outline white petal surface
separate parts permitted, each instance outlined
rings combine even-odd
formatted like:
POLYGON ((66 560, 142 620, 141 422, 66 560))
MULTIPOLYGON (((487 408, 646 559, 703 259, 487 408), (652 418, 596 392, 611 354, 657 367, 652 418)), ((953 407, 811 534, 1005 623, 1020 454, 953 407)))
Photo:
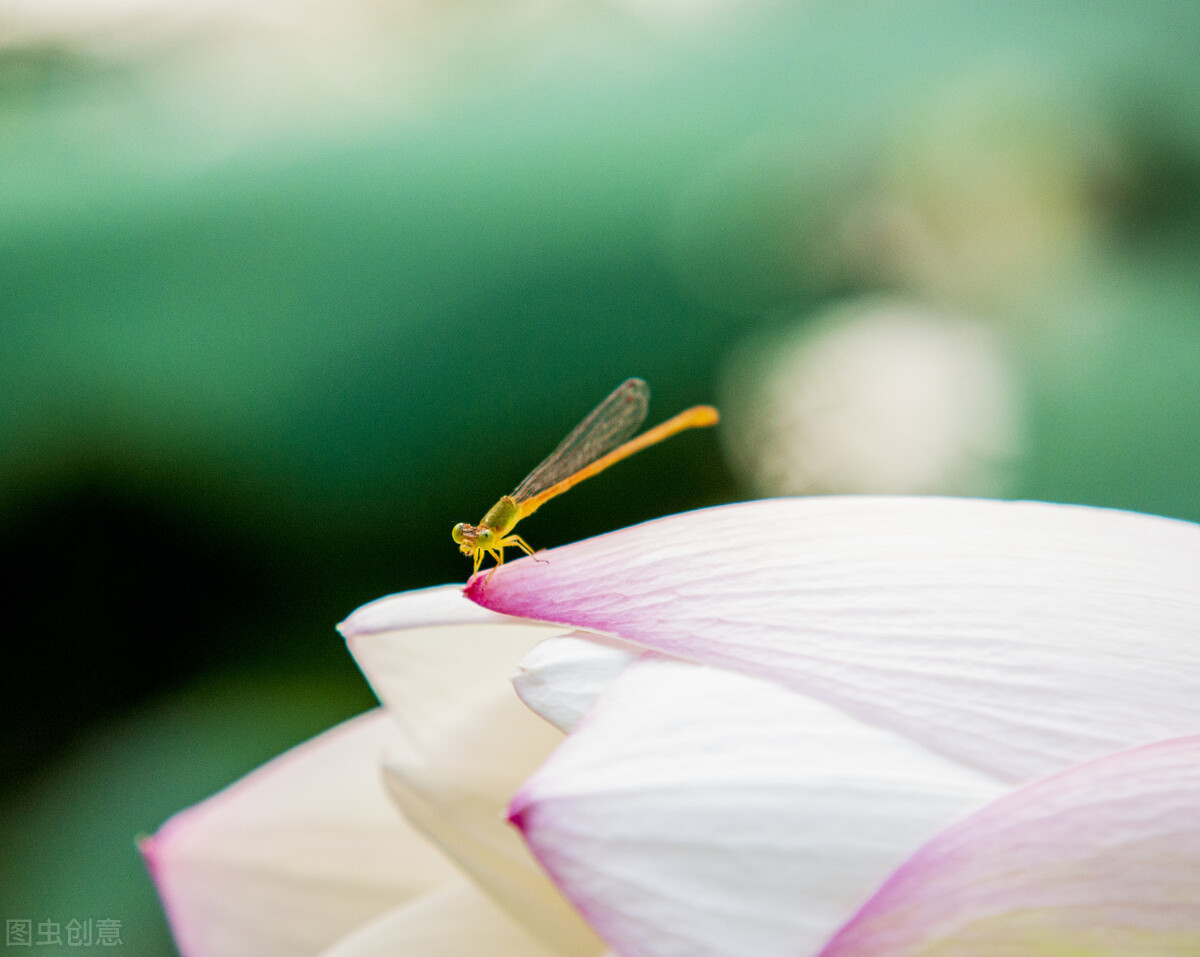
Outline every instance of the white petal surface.
POLYGON ((1200 953, 1200 738, 1194 736, 1115 754, 1022 788, 939 835, 905 864, 821 954, 826 957, 885 954, 889 957, 1023 957, 1027 955, 1087 955, 1093 957, 1189 957, 1200 953))
POLYGON ((431 795, 413 784, 411 769, 389 765, 386 775, 395 801, 408 820, 459 865, 463 872, 507 914, 509 920, 520 926, 543 947, 560 957, 589 957, 604 949, 592 930, 548 880, 517 835, 505 826, 495 803, 473 800, 473 795, 443 789, 431 795))
POLYGON ((1006 790, 993 779, 771 683, 725 671, 649 656, 629 666, 583 721, 514 799, 509 812, 543 865, 614 949, 625 957, 763 957, 815 953, 894 868, 937 831, 1006 790))
POLYGON ((394 906, 456 878, 452 865, 403 822, 386 796, 379 765, 383 752, 400 737, 392 724, 380 710, 345 723, 288 752, 204 802, 176 815, 141 845, 182 957, 307 957, 355 927, 394 906))
POLYGON ((486 807, 485 820, 501 834, 506 833, 495 819, 520 781, 556 744, 559 737, 521 707, 508 681, 519 661, 540 640, 563 633, 559 627, 521 621, 481 609, 463 598, 461 587, 445 586, 391 596, 362 607, 339 626, 355 659, 402 732, 406 746, 394 748, 389 757, 394 767, 410 767, 412 779, 433 799, 438 789, 470 792, 486 807))
POLYGON ((448 586, 392 596, 363 607, 340 626, 359 665, 403 732, 403 740, 388 752, 385 771, 389 793, 408 821, 437 846, 518 922, 553 951, 572 957, 601 952, 601 943, 543 874, 520 839, 504 821, 504 809, 513 792, 561 739, 561 734, 523 706, 508 681, 516 665, 535 643, 564 630, 492 614, 464 600, 460 587, 448 586))
POLYGON ((1110 510, 1041 504, 928 498, 837 497, 753 502, 670 517, 555 550, 541 563, 523 560, 504 565, 483 589, 479 576, 467 588, 470 598, 494 610, 613 635, 668 654, 767 677, 1010 781, 1037 777, 1112 751, 1200 731, 1200 525, 1110 510))
POLYGON ((643 652, 641 648, 598 635, 577 634, 547 639, 538 644, 521 662, 512 682, 517 693, 527 706, 565 733, 572 731, 597 698, 626 667, 643 652))
POLYGON ((465 599, 460 586, 447 585, 389 596, 361 607, 337 627, 378 697, 385 705, 416 752, 443 755, 463 729, 473 723, 472 713, 485 701, 513 696, 507 682, 517 663, 538 641, 570 630, 490 613, 465 599))
POLYGON ((552 957, 552 952, 544 948, 524 931, 502 910, 470 883, 461 880, 451 885, 428 893, 387 913, 321 953, 320 957, 396 957, 403 954, 424 957, 463 957, 470 954, 479 957, 552 957))

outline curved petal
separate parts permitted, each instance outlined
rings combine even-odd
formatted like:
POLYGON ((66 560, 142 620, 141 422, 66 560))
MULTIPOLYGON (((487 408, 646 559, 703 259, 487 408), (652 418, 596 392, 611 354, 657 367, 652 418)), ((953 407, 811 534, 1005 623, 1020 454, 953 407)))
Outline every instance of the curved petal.
POLYGON ((547 946, 572 957, 601 951, 600 942, 542 873, 519 838, 504 822, 504 808, 512 793, 562 738, 560 734, 523 706, 507 681, 521 657, 540 639, 562 633, 562 628, 521 621, 486 611, 465 600, 459 587, 448 586, 392 596, 358 610, 340 626, 355 658, 405 734, 388 752, 385 768, 388 791, 407 820, 437 846, 514 918, 547 946))
POLYGON ((1200 953, 1200 735, 1122 752, 1075 768, 1012 793, 937 836, 901 868, 822 952, 822 957, 856 957, 863 954, 886 954, 890 957, 997 955, 1083 954, 1110 957, 1133 955, 1184 957, 1200 953))
POLYGON ((424 957, 461 957, 466 954, 484 957, 551 957, 552 952, 544 948, 523 930, 502 910, 467 881, 461 880, 446 887, 430 892, 383 915, 321 953, 319 957, 391 957, 408 954, 424 957))
POLYGON ((625 957, 790 955, 816 952, 892 870, 939 829, 998 796, 1005 787, 988 777, 770 682, 650 655, 629 666, 581 723, 513 799, 509 817, 523 832, 536 857, 613 948, 625 957))
POLYGON ((1110 510, 1044 504, 925 498, 836 497, 755 502, 674 516, 554 550, 544 560, 507 563, 483 589, 479 576, 468 585, 468 597, 496 611, 609 634, 662 652, 773 679, 1010 781, 1039 776, 1115 750, 1200 730, 1200 587, 1200 525, 1110 510))
MULTIPOLYGON (((509 917, 550 952, 561 957, 586 957, 600 953, 603 946, 592 930, 547 879, 517 835, 502 825, 503 818, 495 803, 475 801, 469 793, 440 790, 431 794, 421 788, 410 768, 390 766, 386 769, 392 796, 407 819, 461 867, 479 889, 488 895, 509 917)), ((537 720, 526 711, 526 719, 537 720)))
POLYGON ((570 630, 489 612, 464 599, 461 586, 440 586, 385 597, 361 607, 338 626, 354 659, 414 750, 450 762, 456 736, 473 724, 473 712, 484 702, 500 697, 513 697, 507 683, 517 663, 538 641, 570 630))
POLYGON ((597 698, 624 669, 642 653, 640 648, 587 632, 546 639, 533 648, 521 661, 512 682, 517 694, 528 707, 565 733, 572 731, 597 698))
POLYGON ((380 757, 399 735, 381 710, 345 723, 280 756, 213 797, 174 816, 140 846, 166 910, 177 945, 184 957, 300 957, 316 952, 352 928, 413 897, 456 878, 454 867, 403 822, 387 798, 379 769, 380 757))

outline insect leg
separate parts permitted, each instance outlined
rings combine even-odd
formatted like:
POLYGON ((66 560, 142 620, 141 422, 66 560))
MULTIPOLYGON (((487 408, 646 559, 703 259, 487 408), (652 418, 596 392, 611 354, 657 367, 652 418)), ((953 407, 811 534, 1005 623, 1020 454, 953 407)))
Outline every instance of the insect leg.
POLYGON ((487 549, 487 553, 493 558, 496 563, 494 567, 490 570, 485 581, 485 585, 504 562, 503 549, 506 543, 501 541, 493 548, 487 549))
POLYGON ((511 544, 517 546, 536 561, 542 563, 547 563, 547 560, 543 559, 537 557, 534 551, 523 538, 516 534, 508 536, 504 541, 503 544, 507 545, 511 544))

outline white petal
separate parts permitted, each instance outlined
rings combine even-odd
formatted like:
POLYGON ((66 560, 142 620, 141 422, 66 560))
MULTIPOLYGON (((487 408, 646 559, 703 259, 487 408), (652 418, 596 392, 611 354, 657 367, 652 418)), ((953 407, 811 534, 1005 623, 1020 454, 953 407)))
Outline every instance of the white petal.
POLYGON ((892 870, 936 831, 999 795, 1005 788, 990 778, 771 683, 724 671, 650 656, 628 666, 583 722, 516 796, 509 812, 543 865, 614 949, 625 957, 814 954, 892 870))
POLYGON ((501 568, 484 589, 476 578, 467 589, 471 598, 495 610, 612 635, 662 652, 769 678, 1011 781, 1036 777, 1115 750, 1195 732, 1200 724, 1200 525, 1095 508, 954 499, 843 497, 754 502, 676 516, 557 549, 544 562, 516 561, 501 568))
POLYGON ((424 957, 462 957, 467 954, 482 957, 551 957, 553 952, 544 948, 509 918, 507 914, 465 880, 422 896, 387 913, 321 953, 320 957, 396 957, 403 954, 424 957))
MULTIPOLYGON (((517 835, 504 825, 501 810, 492 800, 452 788, 422 789, 419 770, 408 766, 389 765, 386 770, 393 798, 408 820, 443 850, 508 916, 551 952, 562 957, 586 957, 600 953, 603 947, 590 927, 550 883, 517 835)), ((525 719, 538 720, 522 708, 525 719)))
POLYGON ((512 793, 561 739, 561 734, 523 706, 508 681, 518 660, 538 641, 563 630, 488 613, 463 599, 460 587, 449 586, 393 596, 359 610, 340 626, 359 665, 404 732, 404 741, 389 750, 385 769, 389 792, 405 817, 531 933, 560 953, 572 955, 598 954, 602 947, 590 929, 553 887, 504 820, 504 809, 512 793))
POLYGON ((569 733, 610 683, 641 653, 641 649, 613 639, 582 633, 547 639, 541 642, 521 661, 518 672, 512 680, 516 692, 527 706, 564 732, 569 733))
POLYGON ((362 607, 339 626, 355 659, 402 732, 408 747, 393 749, 393 763, 420 763, 429 787, 453 785, 489 799, 495 809, 501 808, 522 779, 558 741, 556 736, 520 708, 509 681, 516 664, 539 640, 564 633, 560 627, 521 621, 486 611, 464 599, 459 586, 444 586, 390 596, 362 607))
POLYGON ((464 599, 461 587, 448 585, 389 596, 362 607, 338 626, 360 668, 414 749, 421 753, 443 756, 480 702, 513 694, 507 683, 516 664, 538 641, 570 630, 491 613, 464 599))
POLYGON ((379 767, 381 755, 400 736, 380 710, 343 724, 282 755, 208 800, 174 816, 153 836, 142 841, 141 848, 167 912, 177 945, 184 957, 299 957, 311 954, 385 910, 457 877, 452 866, 401 820, 386 795, 379 767))

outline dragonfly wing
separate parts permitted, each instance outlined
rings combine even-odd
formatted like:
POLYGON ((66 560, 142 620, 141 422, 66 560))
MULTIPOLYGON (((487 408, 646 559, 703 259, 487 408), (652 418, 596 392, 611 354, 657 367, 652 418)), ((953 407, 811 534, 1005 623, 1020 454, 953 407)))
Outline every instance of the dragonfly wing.
POLYGON ((518 504, 539 494, 607 453, 631 437, 643 423, 648 413, 649 387, 642 379, 632 378, 622 383, 582 421, 572 431, 546 459, 531 472, 511 495, 518 504))

